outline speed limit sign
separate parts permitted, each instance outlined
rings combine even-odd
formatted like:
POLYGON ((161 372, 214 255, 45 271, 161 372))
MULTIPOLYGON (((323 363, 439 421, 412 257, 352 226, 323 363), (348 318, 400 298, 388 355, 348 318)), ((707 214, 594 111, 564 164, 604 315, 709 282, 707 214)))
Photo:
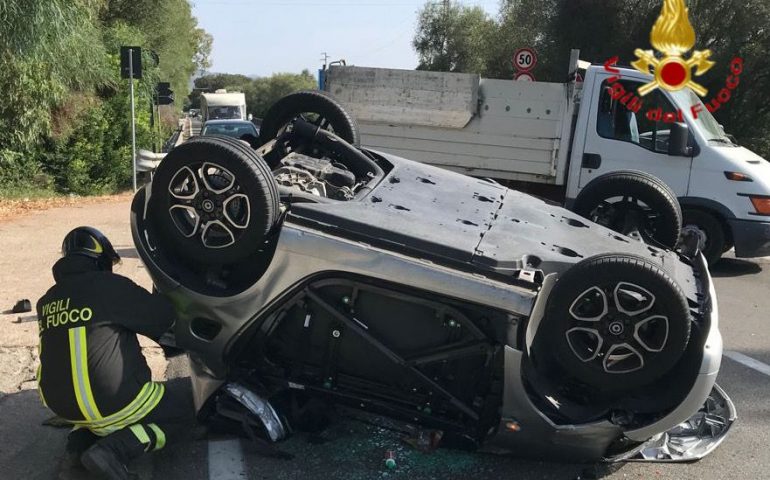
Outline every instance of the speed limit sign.
POLYGON ((529 48, 523 48, 516 51, 512 59, 513 65, 517 70, 526 72, 532 70, 536 66, 537 62, 537 55, 533 49, 529 48))
POLYGON ((514 79, 517 81, 535 82, 536 80, 533 74, 529 72, 520 72, 518 73, 517 73, 514 79))

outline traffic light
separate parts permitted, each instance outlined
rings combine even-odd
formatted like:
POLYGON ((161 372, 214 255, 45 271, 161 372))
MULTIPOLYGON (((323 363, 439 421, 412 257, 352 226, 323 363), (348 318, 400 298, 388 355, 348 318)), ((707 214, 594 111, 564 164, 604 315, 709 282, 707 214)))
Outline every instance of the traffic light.
POLYGON ((121 68, 121 78, 126 79, 130 78, 130 76, 134 79, 142 79, 142 52, 140 47, 132 46, 120 46, 121 68))
POLYGON ((174 94, 170 87, 170 83, 166 82, 159 82, 157 85, 157 105, 168 105, 174 103, 174 94))

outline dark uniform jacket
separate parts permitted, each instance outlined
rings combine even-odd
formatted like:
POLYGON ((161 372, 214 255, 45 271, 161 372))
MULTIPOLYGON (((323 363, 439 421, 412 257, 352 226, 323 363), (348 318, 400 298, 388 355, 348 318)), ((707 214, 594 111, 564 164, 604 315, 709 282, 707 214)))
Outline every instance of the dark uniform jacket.
POLYGON ((169 301, 159 296, 151 294, 126 278, 112 273, 98 270, 93 260, 83 256, 69 256, 61 259, 52 268, 56 284, 36 303, 40 334, 40 367, 38 380, 41 396, 48 407, 60 417, 76 422, 97 422, 133 407, 128 404, 147 401, 139 395, 162 394, 162 388, 152 389, 150 370, 141 351, 136 334, 141 334, 156 340, 174 324, 175 313, 169 301))

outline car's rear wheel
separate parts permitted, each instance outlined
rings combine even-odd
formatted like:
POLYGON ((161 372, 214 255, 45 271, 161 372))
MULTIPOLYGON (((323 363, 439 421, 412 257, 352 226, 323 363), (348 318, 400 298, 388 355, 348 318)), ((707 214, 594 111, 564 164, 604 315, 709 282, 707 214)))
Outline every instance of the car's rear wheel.
POLYGON ((295 121, 300 120, 311 123, 321 129, 329 131, 356 147, 360 145, 360 135, 357 123, 349 113, 331 96, 325 92, 315 91, 300 91, 283 97, 270 107, 264 118, 261 126, 259 144, 263 145, 274 139, 278 141, 271 151, 266 155, 265 159, 273 168, 289 152, 299 150, 303 153, 318 157, 321 152, 316 151, 315 147, 308 149, 303 140, 291 135, 283 135, 292 129, 295 121))
POLYGON ((276 222, 279 211, 277 188, 267 165, 256 153, 232 140, 213 137, 203 137, 195 141, 182 144, 169 153, 159 167, 152 184, 152 193, 148 210, 148 219, 156 228, 161 246, 180 255, 184 260, 208 265, 234 263, 251 255, 261 247, 276 222))
POLYGON ((645 243, 662 246, 666 248, 674 248, 678 242, 682 226, 682 213, 676 196, 667 185, 658 179, 642 172, 628 171, 619 171, 601 176, 589 183, 577 197, 573 209, 578 214, 598 224, 627 235, 637 235, 645 243))
POLYGON ((586 259, 563 274, 557 282, 548 299, 544 318, 533 346, 534 354, 539 361, 553 362, 573 379, 582 384, 606 391, 631 392, 658 379, 674 368, 687 347, 690 335, 691 319, 686 299, 680 288, 664 271, 641 257, 608 254, 586 259))

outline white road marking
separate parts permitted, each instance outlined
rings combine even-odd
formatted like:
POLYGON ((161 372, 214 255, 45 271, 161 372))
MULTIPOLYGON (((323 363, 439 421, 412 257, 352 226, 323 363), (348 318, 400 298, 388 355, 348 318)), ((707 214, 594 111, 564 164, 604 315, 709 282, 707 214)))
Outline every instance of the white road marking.
POLYGON ((247 478, 247 471, 240 440, 236 439, 229 439, 225 440, 210 440, 208 444, 208 469, 209 473, 208 478, 211 480, 242 480, 247 478))
POLYGON ((764 363, 754 359, 739 352, 731 351, 724 351, 723 356, 727 357, 743 365, 768 376, 770 376, 770 366, 764 363))

